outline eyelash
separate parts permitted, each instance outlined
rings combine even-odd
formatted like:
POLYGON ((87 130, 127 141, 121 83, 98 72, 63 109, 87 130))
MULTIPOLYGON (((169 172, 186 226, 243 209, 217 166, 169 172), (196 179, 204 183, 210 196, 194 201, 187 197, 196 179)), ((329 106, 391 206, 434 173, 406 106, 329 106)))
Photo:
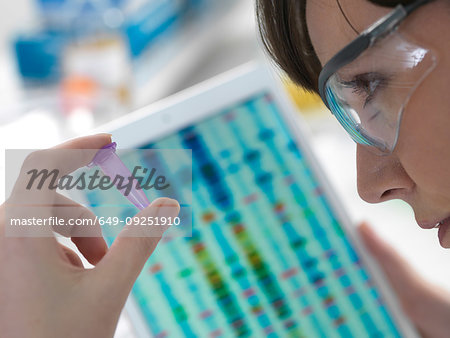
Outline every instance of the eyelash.
POLYGON ((372 101, 379 87, 386 84, 388 82, 388 78, 378 73, 367 73, 363 74, 360 74, 354 77, 354 79, 343 84, 351 88, 352 88, 352 92, 361 96, 366 96, 363 107, 364 107, 372 101), (376 81, 377 82, 374 88, 369 88, 370 84, 376 81))

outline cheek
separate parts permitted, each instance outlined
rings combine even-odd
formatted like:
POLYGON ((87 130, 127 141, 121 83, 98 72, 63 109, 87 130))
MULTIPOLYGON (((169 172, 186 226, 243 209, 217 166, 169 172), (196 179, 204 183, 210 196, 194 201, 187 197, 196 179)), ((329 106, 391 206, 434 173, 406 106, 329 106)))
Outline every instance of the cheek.
POLYGON ((404 112, 401 124, 398 148, 398 155, 405 169, 416 184, 419 191, 424 191, 436 197, 443 197, 450 200, 450 99, 446 90, 450 85, 450 76, 449 72, 450 66, 446 60, 440 60, 436 68, 414 92, 404 112))

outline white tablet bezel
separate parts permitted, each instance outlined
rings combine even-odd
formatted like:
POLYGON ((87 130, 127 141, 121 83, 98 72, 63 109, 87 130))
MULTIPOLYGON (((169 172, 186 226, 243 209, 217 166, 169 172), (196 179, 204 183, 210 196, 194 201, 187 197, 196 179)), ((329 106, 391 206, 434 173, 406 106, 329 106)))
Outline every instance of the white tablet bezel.
MULTIPOLYGON (((283 118, 293 134, 301 150, 311 167, 319 184, 321 185, 333 211, 368 270, 381 293, 401 333, 407 337, 420 337, 408 318, 402 313, 397 297, 388 284, 380 268, 364 247, 349 218, 313 154, 308 141, 308 133, 303 126, 302 120, 284 91, 277 75, 271 71, 268 66, 257 63, 249 63, 139 110, 109 123, 96 130, 100 132, 106 132, 111 133, 119 148, 127 149, 134 148, 153 142, 176 132, 185 127, 189 126, 220 113, 234 104, 242 101, 262 92, 270 93, 278 106, 283 118)), ((150 333, 143 317, 132 296, 127 301, 126 309, 139 337, 151 337, 150 333)))

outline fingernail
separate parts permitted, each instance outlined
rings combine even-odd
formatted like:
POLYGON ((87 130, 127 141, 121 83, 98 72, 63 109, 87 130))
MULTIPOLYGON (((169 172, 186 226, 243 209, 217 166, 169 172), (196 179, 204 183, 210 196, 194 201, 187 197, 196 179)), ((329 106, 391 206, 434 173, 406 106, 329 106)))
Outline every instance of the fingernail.
POLYGON ((107 136, 109 139, 109 143, 111 143, 112 139, 112 134, 108 133, 101 133, 97 135, 102 136, 107 136))
POLYGON ((179 202, 173 199, 164 199, 162 202, 158 203, 157 208, 158 206, 157 215, 157 216, 168 217, 175 217, 179 214, 180 208, 179 202))

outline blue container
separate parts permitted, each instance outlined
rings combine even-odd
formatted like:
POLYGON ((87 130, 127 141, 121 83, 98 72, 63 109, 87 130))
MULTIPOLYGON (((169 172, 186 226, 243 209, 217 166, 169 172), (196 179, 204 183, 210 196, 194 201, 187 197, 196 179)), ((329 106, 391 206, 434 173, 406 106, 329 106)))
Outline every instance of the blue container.
POLYGON ((18 65, 19 71, 22 77, 26 79, 30 79, 55 81, 59 79, 61 74, 61 61, 62 53, 65 43, 65 39, 60 35, 53 33, 41 32, 30 34, 24 34, 17 37, 14 42, 14 48, 18 65))
POLYGON ((139 56, 156 38, 160 36, 180 20, 185 10, 185 6, 183 2, 175 0, 156 0, 151 2, 137 13, 128 16, 124 26, 124 33, 128 40, 131 56, 134 58, 139 56))

